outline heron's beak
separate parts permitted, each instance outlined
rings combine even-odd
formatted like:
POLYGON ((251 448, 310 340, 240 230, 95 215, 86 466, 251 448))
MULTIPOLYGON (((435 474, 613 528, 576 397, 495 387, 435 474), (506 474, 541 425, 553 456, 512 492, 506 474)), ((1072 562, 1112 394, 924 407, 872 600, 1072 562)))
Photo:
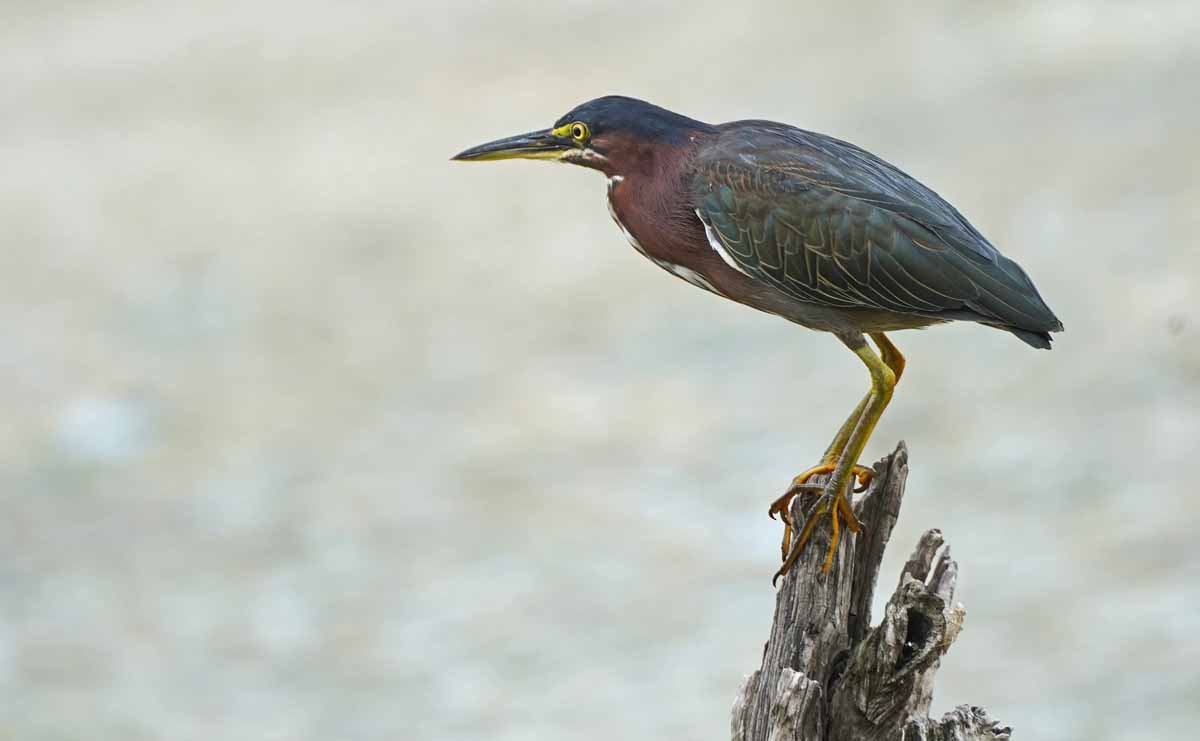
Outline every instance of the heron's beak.
POLYGON ((531 159, 544 159, 557 160, 567 151, 575 148, 569 139, 565 139, 554 135, 552 130, 547 129, 510 137, 473 147, 457 154, 451 159, 459 161, 482 161, 520 158, 531 159))

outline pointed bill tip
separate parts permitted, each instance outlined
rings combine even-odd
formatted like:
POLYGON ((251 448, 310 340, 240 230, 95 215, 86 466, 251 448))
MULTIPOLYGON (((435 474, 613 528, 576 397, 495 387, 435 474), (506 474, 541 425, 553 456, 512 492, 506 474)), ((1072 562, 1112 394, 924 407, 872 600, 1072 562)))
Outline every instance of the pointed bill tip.
POLYGON ((487 161, 509 159, 558 159, 566 151, 573 148, 571 143, 556 136, 549 130, 541 130, 509 137, 479 145, 465 150, 453 156, 450 161, 487 161))

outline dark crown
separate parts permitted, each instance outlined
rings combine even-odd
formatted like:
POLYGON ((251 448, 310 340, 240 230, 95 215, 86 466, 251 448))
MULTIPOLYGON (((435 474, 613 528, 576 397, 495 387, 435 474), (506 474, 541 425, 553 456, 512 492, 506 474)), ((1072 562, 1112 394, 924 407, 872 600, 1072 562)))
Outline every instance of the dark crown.
POLYGON ((711 125, 689 118, 644 101, 629 97, 612 95, 595 99, 577 106, 558 120, 555 127, 577 121, 587 124, 594 135, 617 131, 625 131, 644 139, 655 140, 675 140, 692 131, 709 131, 714 129, 711 125))

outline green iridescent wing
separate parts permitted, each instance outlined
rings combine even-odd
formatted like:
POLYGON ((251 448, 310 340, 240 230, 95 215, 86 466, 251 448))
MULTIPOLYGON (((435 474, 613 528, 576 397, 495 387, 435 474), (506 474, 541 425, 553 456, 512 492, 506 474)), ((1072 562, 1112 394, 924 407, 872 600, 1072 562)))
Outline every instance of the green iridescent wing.
POLYGON ((1062 328, 1021 268, 1003 256, 948 203, 909 176, 863 150, 835 139, 768 122, 742 122, 726 125, 716 142, 699 155, 693 188, 699 215, 714 246, 733 267, 802 301, 839 308, 859 308, 976 321, 1040 333, 1062 328))

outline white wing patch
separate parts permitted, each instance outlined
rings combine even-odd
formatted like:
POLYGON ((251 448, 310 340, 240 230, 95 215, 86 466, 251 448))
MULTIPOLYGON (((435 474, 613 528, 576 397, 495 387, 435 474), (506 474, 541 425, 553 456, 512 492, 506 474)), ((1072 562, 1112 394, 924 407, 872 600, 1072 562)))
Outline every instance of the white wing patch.
POLYGON ((742 274, 751 277, 747 272, 743 269, 731 258, 719 237, 710 225, 704 221, 698 208, 695 212, 703 225, 708 241, 710 245, 727 265, 742 274))

